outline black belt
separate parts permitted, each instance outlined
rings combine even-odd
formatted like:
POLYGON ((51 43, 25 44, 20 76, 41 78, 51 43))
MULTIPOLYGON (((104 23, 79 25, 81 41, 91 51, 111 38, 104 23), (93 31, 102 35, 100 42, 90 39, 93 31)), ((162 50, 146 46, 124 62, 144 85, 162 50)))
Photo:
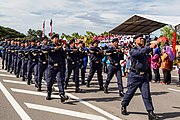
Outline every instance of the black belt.
POLYGON ((59 67, 60 65, 60 63, 53 63, 49 62, 49 66, 50 65, 54 67, 59 67))
POLYGON ((117 63, 109 63, 114 66, 119 66, 121 64, 117 63))
POLYGON ((131 69, 131 72, 133 72, 142 76, 143 74, 144 76, 145 72, 141 72, 136 70, 131 69))

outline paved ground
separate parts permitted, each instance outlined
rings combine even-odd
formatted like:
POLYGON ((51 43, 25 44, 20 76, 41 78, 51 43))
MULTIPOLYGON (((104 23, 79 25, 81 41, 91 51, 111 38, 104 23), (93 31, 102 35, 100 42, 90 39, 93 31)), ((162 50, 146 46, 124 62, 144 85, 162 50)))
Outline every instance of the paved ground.
MULTIPOLYGON (((118 95, 116 80, 114 77, 109 87, 110 94, 104 94, 103 91, 99 91, 98 87, 96 74, 89 89, 84 86, 80 86, 86 93, 74 93, 74 84, 71 79, 70 86, 66 92, 70 99, 66 103, 62 104, 58 95, 57 91, 53 93, 53 100, 49 101, 45 100, 46 92, 46 87, 44 83, 42 92, 36 92, 34 85, 27 86, 25 82, 21 81, 21 79, 17 78, 13 75, 3 70, 0 70, 0 120, 20 120, 21 118, 25 120, 72 120, 81 120, 85 119, 96 120, 147 120, 147 115, 139 90, 136 93, 128 108, 130 115, 124 116, 120 114, 120 105, 121 99, 118 95)), ((155 109, 155 112, 159 115, 161 120, 180 120, 180 88, 176 87, 175 83, 176 83, 178 78, 177 71, 173 71, 172 74, 173 83, 170 85, 161 85, 157 83, 151 83, 151 92, 155 109)), ((126 78, 123 78, 124 85, 126 88, 126 78)), ((103 74, 105 81, 106 77, 106 74, 103 74)), ((85 74, 88 75, 88 73, 85 74)))

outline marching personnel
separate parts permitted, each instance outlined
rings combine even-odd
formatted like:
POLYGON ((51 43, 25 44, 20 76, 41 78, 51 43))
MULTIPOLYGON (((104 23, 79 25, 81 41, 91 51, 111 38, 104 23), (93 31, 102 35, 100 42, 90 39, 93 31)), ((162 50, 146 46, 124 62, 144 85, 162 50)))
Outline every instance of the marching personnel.
POLYGON ((7 49, 8 56, 7 63, 7 72, 9 72, 11 67, 12 61, 12 53, 13 51, 11 50, 14 46, 14 40, 11 40, 10 44, 7 49), (12 51, 12 52, 11 52, 11 51, 12 51))
POLYGON ((29 48, 29 41, 27 40, 26 39, 24 48, 21 49, 23 53, 22 57, 23 55, 22 64, 22 81, 26 81, 24 80, 27 79, 27 68, 28 62, 29 48))
POLYGON ((25 46, 24 43, 25 45, 25 41, 22 41, 20 45, 20 49, 18 50, 17 63, 17 68, 15 69, 17 69, 16 73, 16 77, 19 78, 20 72, 22 67, 23 55, 23 50, 25 46))
POLYGON ((12 57, 11 58, 11 66, 10 64, 11 70, 10 72, 11 74, 14 70, 14 66, 15 68, 14 64, 16 59, 15 53, 16 45, 16 40, 14 40, 13 45, 12 43, 10 50, 11 48, 10 52, 12 57))
POLYGON ((52 87, 55 80, 56 78, 57 80, 57 82, 59 91, 59 95, 61 99, 61 102, 65 102, 65 100, 68 100, 68 96, 65 95, 64 86, 64 69, 63 65, 64 66, 66 54, 61 44, 59 44, 59 36, 58 34, 54 34, 51 38, 52 40, 52 44, 48 46, 46 46, 46 50, 48 51, 48 71, 49 75, 48 73, 47 84, 47 95, 46 100, 51 100, 52 87))
POLYGON ((75 92, 77 93, 82 91, 79 87, 79 52, 77 48, 75 46, 75 41, 73 38, 71 41, 70 39, 69 45, 66 49, 67 61, 66 78, 65 76, 65 89, 67 89, 68 84, 70 75, 71 75, 72 71, 72 69, 74 73, 73 78, 75 82, 75 88, 76 86, 75 92))
POLYGON ((6 53, 7 55, 6 50, 8 46, 8 40, 6 38, 5 41, 4 40, 2 47, 3 45, 2 54, 2 69, 4 69, 5 65, 6 55, 6 53))
POLYGON ((97 74, 100 88, 98 89, 102 90, 104 89, 103 86, 102 70, 102 63, 101 63, 103 56, 103 52, 98 46, 99 42, 100 41, 96 40, 92 42, 92 45, 89 50, 90 54, 90 68, 89 77, 88 75, 86 86, 89 87, 90 87, 90 81, 92 80, 93 76, 97 69, 97 74))
POLYGON ((27 84, 27 85, 31 85, 30 84, 32 81, 32 73, 34 68, 34 73, 35 87, 37 87, 38 79, 38 68, 37 70, 38 66, 38 51, 37 47, 35 43, 38 39, 39 38, 35 37, 30 41, 31 43, 30 47, 29 45, 29 50, 28 54, 29 52, 28 57, 28 66, 27 70, 28 72, 27 79, 28 77, 27 84))
POLYGON ((144 47, 145 43, 145 41, 142 34, 138 34, 134 37, 136 46, 130 50, 131 65, 130 72, 128 76, 127 90, 125 95, 122 101, 121 105, 122 105, 121 109, 121 113, 124 115, 128 115, 126 108, 129 104, 135 93, 138 87, 140 89, 141 93, 146 109, 148 113, 149 120, 157 120, 158 118, 154 113, 154 108, 152 102, 149 85, 147 69, 147 54, 152 51, 150 50, 156 47, 156 45, 157 44, 153 43, 149 46, 144 47))
POLYGON ((17 67, 18 55, 18 51, 20 48, 20 41, 16 41, 16 44, 14 48, 14 64, 13 62, 14 66, 14 73, 16 76, 17 72, 17 67))
POLYGON ((108 72, 107 79, 104 85, 104 93, 106 93, 107 95, 108 91, 108 86, 110 82, 114 75, 115 74, 117 78, 118 89, 119 91, 119 96, 123 97, 124 95, 123 91, 122 76, 121 68, 120 64, 120 60, 123 60, 123 54, 119 48, 118 47, 118 38, 114 38, 112 41, 112 45, 108 47, 108 48, 105 52, 106 55, 108 55, 108 60, 110 61, 110 65, 108 67, 108 72))
POLYGON ((48 42, 48 38, 46 36, 42 38, 42 45, 41 45, 38 47, 39 51, 39 55, 38 70, 38 80, 37 87, 38 85, 37 91, 41 91, 41 86, 43 74, 44 74, 44 78, 46 82, 47 81, 47 77, 48 73, 47 74, 48 60, 48 51, 45 50, 46 47, 48 42))
POLYGON ((84 45, 83 41, 79 41, 79 49, 78 47, 79 55, 79 67, 81 71, 81 75, 82 85, 86 85, 85 80, 85 73, 84 60, 83 60, 87 55, 87 51, 85 51, 83 45, 84 47, 84 45))
POLYGON ((8 68, 8 47, 9 47, 11 42, 9 38, 7 41, 7 45, 5 47, 5 70, 9 69, 8 68))

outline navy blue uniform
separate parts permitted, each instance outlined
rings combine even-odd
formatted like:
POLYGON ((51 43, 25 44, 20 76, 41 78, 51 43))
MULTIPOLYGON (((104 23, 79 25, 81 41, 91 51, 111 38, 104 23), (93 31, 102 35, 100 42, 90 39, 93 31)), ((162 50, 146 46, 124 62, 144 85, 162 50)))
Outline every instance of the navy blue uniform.
POLYGON ((39 51, 39 52, 38 56, 39 54, 38 58, 39 56, 38 60, 39 58, 38 66, 38 83, 37 84, 39 88, 41 88, 42 78, 44 73, 44 77, 45 81, 47 81, 48 73, 47 69, 48 65, 48 51, 46 50, 46 46, 40 46, 38 47, 39 51))
POLYGON ((38 81, 38 50, 36 46, 30 46, 29 48, 28 63, 28 77, 27 75, 28 78, 27 83, 29 86, 32 79, 32 73, 34 68, 34 75, 35 85, 37 85, 38 81))
POLYGON ((65 80, 65 87, 66 89, 69 81, 70 74, 71 75, 73 69, 74 74, 74 78, 73 76, 75 83, 76 90, 77 89, 79 89, 79 54, 78 50, 75 48, 74 48, 69 47, 66 49, 67 61, 66 75, 65 80), (75 49, 78 51, 74 51, 74 49, 75 49))
POLYGON ((11 66, 12 62, 12 58, 13 50, 12 50, 14 46, 11 44, 10 44, 7 49, 8 56, 7 63, 7 70, 9 73, 11 66))
POLYGON ((49 75, 48 73, 47 84, 47 91, 49 96, 52 92, 52 87, 55 80, 57 77, 57 82, 59 90, 59 95, 62 96, 60 95, 65 95, 64 88, 64 69, 63 65, 65 61, 65 52, 61 46, 59 49, 55 49, 55 45, 53 44, 51 45, 46 47, 46 49, 48 52, 48 71, 49 75))
POLYGON ((22 47, 21 46, 19 50, 18 50, 17 63, 17 68, 15 69, 17 69, 16 73, 17 79, 19 77, 21 68, 22 68, 22 65, 23 61, 22 63, 23 59, 23 52, 24 48, 22 47))
POLYGON ((123 60, 123 54, 120 50, 119 52, 120 49, 113 47, 115 46, 110 46, 106 51, 106 53, 104 54, 108 55, 108 60, 110 61, 110 65, 108 67, 108 72, 107 79, 105 83, 104 88, 106 89, 105 93, 109 92, 107 90, 107 89, 110 82, 114 75, 115 74, 117 78, 117 81, 119 93, 123 92, 122 76, 121 68, 120 64, 120 60, 123 60))
POLYGON ((82 85, 85 85, 85 68, 84 63, 85 65, 84 61, 85 63, 84 59, 87 55, 87 51, 84 50, 84 48, 79 48, 79 67, 81 71, 81 75, 82 85))
POLYGON ((25 80, 27 77, 27 71, 28 59, 29 47, 28 46, 22 49, 23 53, 22 66, 22 81, 26 81, 25 80))
POLYGON ((3 43, 2 56, 2 69, 5 69, 3 68, 7 65, 5 65, 6 55, 6 53, 7 55, 6 50, 8 46, 7 42, 5 42, 3 43))
POLYGON ((14 48, 14 56, 13 60, 14 58, 13 69, 15 76, 17 73, 17 69, 18 55, 18 51, 20 48, 19 44, 18 46, 17 44, 14 48))
POLYGON ((152 111, 154 110, 152 102, 151 97, 149 86, 149 82, 147 72, 147 67, 148 69, 147 62, 147 55, 151 50, 149 46, 148 46, 144 48, 138 47, 133 48, 130 50, 131 64, 131 70, 128 76, 128 80, 127 87, 128 88, 121 104, 122 104, 123 108, 124 107, 128 106, 138 87, 140 89, 143 100, 147 111, 152 111))
POLYGON ((90 81, 92 80, 93 76, 97 69, 97 73, 100 89, 104 88, 103 87, 103 83, 102 72, 102 64, 101 62, 103 57, 102 53, 99 52, 101 51, 99 47, 92 47, 94 46, 90 47, 89 51, 90 53, 90 70, 89 75, 87 79, 87 87, 91 86, 90 85, 90 81))

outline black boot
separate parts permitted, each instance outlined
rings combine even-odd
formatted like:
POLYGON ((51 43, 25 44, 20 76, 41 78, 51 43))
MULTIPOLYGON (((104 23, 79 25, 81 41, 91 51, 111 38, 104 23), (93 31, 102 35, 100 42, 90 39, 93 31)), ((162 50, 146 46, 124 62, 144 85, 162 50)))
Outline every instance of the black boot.
POLYGON ((69 99, 69 97, 65 95, 61 94, 60 96, 61 100, 62 103, 69 99))
POLYGON ((108 88, 104 86, 104 93, 107 94, 108 94, 108 88))
POLYGON ((17 73, 16 78, 19 78, 19 75, 17 73))
POLYGON ((123 107, 122 105, 121 109, 121 113, 124 115, 128 115, 126 107, 123 107))
POLYGON ((47 92, 47 95, 46 100, 51 100, 51 92, 47 92))
POLYGON ((82 80, 82 85, 86 85, 85 80, 82 80))
POLYGON ((37 91, 40 92, 41 91, 41 87, 39 86, 38 85, 37 91))
POLYGON ((90 88, 88 87, 90 87, 90 82, 87 82, 86 87, 90 88))
POLYGON ((78 88, 76 88, 75 91, 75 93, 81 93, 82 91, 82 89, 78 88))
POLYGON ((124 93, 123 92, 119 92, 119 96, 122 97, 124 97, 124 93))
POLYGON ((67 89, 67 84, 65 83, 64 89, 67 89))
POLYGON ((100 86, 99 89, 100 90, 104 91, 104 87, 102 86, 100 86))
POLYGON ((149 111, 148 114, 148 116, 149 120, 158 120, 158 118, 154 113, 153 111, 149 111))
POLYGON ((27 80, 27 85, 30 85, 31 84, 30 80, 27 80))

